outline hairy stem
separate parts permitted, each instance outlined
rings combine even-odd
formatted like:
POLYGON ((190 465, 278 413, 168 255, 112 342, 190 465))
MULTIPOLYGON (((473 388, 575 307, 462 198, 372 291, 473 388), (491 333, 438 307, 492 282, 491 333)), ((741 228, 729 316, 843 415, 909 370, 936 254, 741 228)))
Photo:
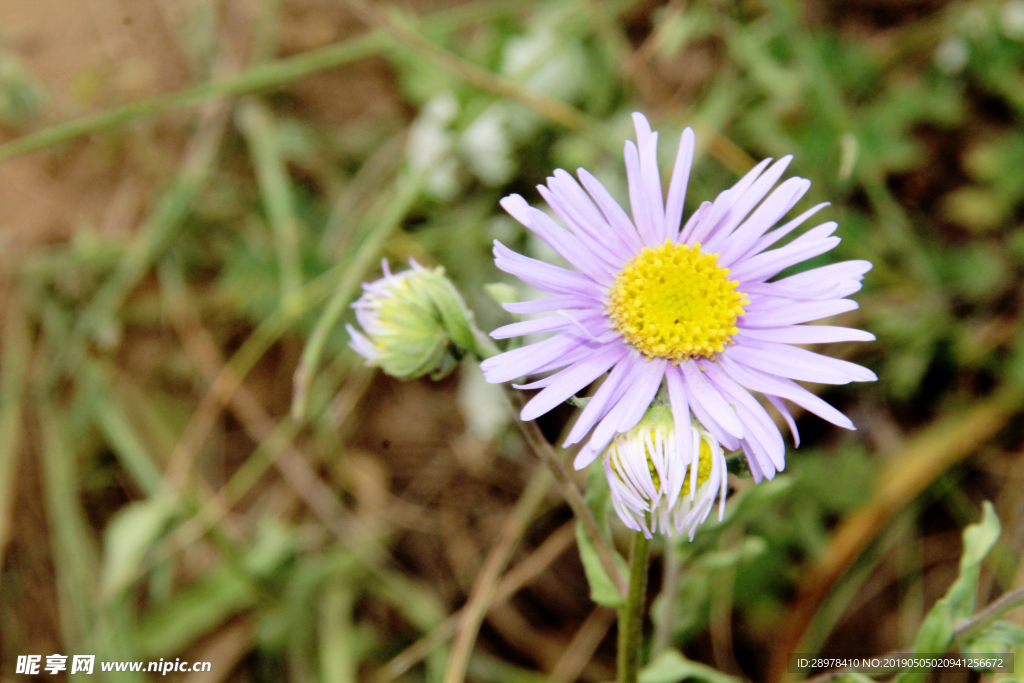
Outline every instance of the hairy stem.
MULTIPOLYGON (((564 498, 571 508, 592 544, 602 567, 622 595, 626 593, 626 586, 615 563, 613 552, 599 528, 593 513, 573 481, 565 465, 556 455, 552 446, 544 436, 536 422, 519 420, 517 413, 516 422, 530 446, 546 465, 550 468, 564 498)), ((518 410, 522 408, 522 398, 519 391, 506 386, 508 395, 514 407, 518 410)))
POLYGON ((663 560, 664 564, 660 603, 661 603, 660 613, 654 615, 655 621, 655 627, 651 651, 652 660, 670 645, 673 626, 678 588, 678 579, 681 568, 681 564, 677 547, 683 536, 665 537, 663 560))
POLYGON ((619 612, 618 653, 618 683, 636 683, 640 664, 640 651, 647 578, 650 540, 645 537, 643 533, 637 533, 634 537, 631 555, 629 584, 625 603, 619 612))

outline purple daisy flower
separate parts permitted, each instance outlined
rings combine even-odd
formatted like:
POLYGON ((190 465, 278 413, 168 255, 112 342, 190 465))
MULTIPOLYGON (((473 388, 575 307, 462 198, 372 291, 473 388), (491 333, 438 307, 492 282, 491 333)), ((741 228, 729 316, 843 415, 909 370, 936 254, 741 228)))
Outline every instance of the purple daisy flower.
MULTIPOLYGON (((809 189, 809 180, 790 177, 773 190, 792 158, 765 159, 713 202, 704 202, 680 228, 694 148, 694 134, 690 128, 683 131, 666 200, 656 158, 657 137, 642 114, 633 114, 638 143, 624 143, 632 220, 594 176, 579 168, 579 182, 562 169, 537 189, 565 227, 515 194, 502 199, 503 208, 574 266, 576 272, 526 257, 495 241, 496 266, 552 296, 504 306, 514 314, 554 314, 505 326, 492 332, 494 339, 553 332, 551 338, 492 357, 482 364, 487 380, 496 384, 559 370, 519 389, 542 389, 521 411, 523 421, 546 413, 609 371, 608 377, 587 404, 564 444, 568 447, 594 432, 575 460, 577 470, 589 465, 616 436, 637 426, 664 383, 679 434, 688 433, 690 414, 727 450, 744 450, 755 480, 770 478, 785 467, 785 448, 780 430, 751 391, 760 393, 782 413, 798 446, 799 434, 783 398, 843 428, 856 429, 846 416, 793 380, 830 384, 876 380, 874 373, 858 365, 793 346, 799 344, 874 340, 874 335, 857 329, 802 324, 857 308, 856 302, 843 298, 859 290, 863 276, 872 266, 868 261, 846 261, 768 282, 785 268, 831 250, 840 242, 834 221, 814 227, 784 246, 769 249, 825 206, 820 204, 772 230, 809 189)), ((679 457, 687 464, 696 456, 688 439, 681 439, 679 457)))

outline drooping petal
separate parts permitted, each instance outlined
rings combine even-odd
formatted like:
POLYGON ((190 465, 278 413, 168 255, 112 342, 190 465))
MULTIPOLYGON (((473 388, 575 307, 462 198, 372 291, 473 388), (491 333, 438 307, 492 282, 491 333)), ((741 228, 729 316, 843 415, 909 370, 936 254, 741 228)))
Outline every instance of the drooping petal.
POLYGON ((660 388, 668 361, 660 358, 648 359, 642 373, 636 380, 631 390, 634 393, 630 397, 631 401, 624 411, 616 428, 619 433, 627 431, 637 424, 652 401, 660 388))
MULTIPOLYGON (((643 355, 634 350, 630 350, 628 354, 617 363, 603 383, 591 398, 583 410, 569 434, 562 447, 567 447, 580 441, 607 413, 619 400, 629 387, 636 369, 643 361, 643 355)), ((589 462, 580 465, 580 459, 578 455, 574 465, 578 470, 586 466, 589 462)))
POLYGON ((831 423, 844 428, 854 430, 854 425, 846 416, 829 404, 809 391, 789 380, 772 374, 743 366, 721 355, 718 360, 721 367, 739 384, 751 390, 774 395, 787 399, 831 423))
POLYGON ((776 469, 780 471, 785 468, 785 446, 781 435, 771 418, 761 405, 744 389, 713 363, 703 363, 702 366, 709 379, 724 396, 730 399, 743 423, 745 430, 744 439, 758 441, 776 469))
POLYGON ((794 447, 799 447, 800 443, 800 438, 798 428, 792 415, 788 408, 780 397, 770 394, 764 394, 766 398, 780 413, 790 430, 794 443, 794 447))
POLYGON ((690 396, 689 406, 694 416, 701 425, 718 440, 726 450, 733 451, 740 448, 740 439, 731 434, 719 424, 715 418, 696 397, 690 396))
POLYGON ((741 446, 748 459, 748 463, 750 463, 752 472, 754 471, 754 462, 756 462, 757 468, 763 477, 769 480, 773 479, 777 471, 774 463, 760 442, 755 439, 744 439, 741 446))
POLYGON ((688 395, 693 398, 693 403, 700 403, 705 410, 712 415, 715 421, 731 435, 737 438, 742 438, 744 434, 743 428, 734 410, 725 400, 713 385, 703 375, 696 363, 692 362, 684 362, 679 366, 684 379, 688 395))
POLYGON ((745 442, 741 446, 745 456, 755 484, 758 484, 766 478, 764 473, 759 465, 756 457, 745 442))
POLYGON ((521 419, 525 421, 533 420, 549 411, 591 383, 626 355, 628 348, 621 344, 611 344, 558 373, 553 381, 526 404, 521 413, 521 419))
POLYGON ((597 425, 590 440, 581 450, 574 464, 579 470, 598 456, 611 441, 617 433, 629 430, 638 422, 657 392, 664 374, 665 362, 646 361, 639 367, 634 369, 629 387, 618 401, 597 425))
MULTIPOLYGON (((690 427, 690 416, 689 401, 683 379, 678 366, 669 366, 666 370, 666 382, 672 411, 676 426, 676 434, 687 434, 690 427)), ((669 489, 673 494, 669 501, 670 506, 674 506, 683 485, 682 479, 686 471, 684 467, 675 469, 676 477, 669 481, 669 489)), ((691 440, 687 439, 679 439, 679 457, 682 465, 690 464, 694 458, 691 440)))
POLYGON ((537 373, 539 368, 550 361, 557 359, 584 343, 578 335, 564 332, 551 338, 494 356, 483 361, 481 367, 488 382, 495 383, 502 383, 537 373))
MULTIPOLYGON (((677 365, 669 365, 665 371, 667 389, 678 433, 685 433, 690 426, 690 412, 689 407, 690 401, 681 371, 677 365)), ((681 457, 684 464, 689 464, 696 455, 685 445, 680 451, 681 457)))

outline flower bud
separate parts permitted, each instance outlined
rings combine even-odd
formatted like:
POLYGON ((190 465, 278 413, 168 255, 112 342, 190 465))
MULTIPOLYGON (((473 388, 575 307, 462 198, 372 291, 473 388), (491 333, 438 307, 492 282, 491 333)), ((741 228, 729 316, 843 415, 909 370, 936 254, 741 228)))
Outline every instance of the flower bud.
POLYGON ((440 379, 450 373, 465 353, 476 348, 476 335, 471 313, 441 267, 427 270, 410 258, 410 269, 396 274, 391 272, 386 261, 382 263, 384 278, 363 285, 364 293, 353 305, 362 332, 349 325, 350 346, 367 360, 368 365, 380 367, 387 374, 402 380, 409 380, 428 374, 434 379, 440 379))
POLYGON ((634 429, 617 435, 604 454, 605 473, 610 486, 614 510, 626 526, 650 538, 653 531, 669 535, 686 530, 691 540, 699 524, 706 520, 718 497, 719 503, 719 518, 723 514, 727 488, 726 462, 721 446, 714 437, 693 420, 684 434, 677 433, 676 421, 668 404, 656 401, 634 429))

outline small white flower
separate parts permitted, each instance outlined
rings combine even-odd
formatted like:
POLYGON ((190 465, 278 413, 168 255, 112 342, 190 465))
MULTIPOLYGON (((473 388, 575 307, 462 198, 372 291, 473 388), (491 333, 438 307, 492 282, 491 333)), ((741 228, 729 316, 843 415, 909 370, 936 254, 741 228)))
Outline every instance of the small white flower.
POLYGON ((610 486, 614 509, 625 525, 650 537, 657 531, 669 535, 686 532, 692 540, 698 525, 705 521, 718 498, 720 520, 723 513, 727 490, 727 469, 722 447, 716 439, 695 421, 689 424, 676 419, 667 403, 655 402, 637 426, 627 432, 618 434, 606 451, 604 459, 605 473, 610 486))
POLYGON ((1024 0, 1011 0, 1003 6, 1000 15, 1000 21, 1002 30, 1005 36, 1013 40, 1024 40, 1024 0))
POLYGON ((936 49, 934 55, 934 60, 938 69, 945 74, 950 76, 959 74, 966 66, 970 57, 970 50, 968 42, 961 35, 955 34, 946 38, 936 49))

